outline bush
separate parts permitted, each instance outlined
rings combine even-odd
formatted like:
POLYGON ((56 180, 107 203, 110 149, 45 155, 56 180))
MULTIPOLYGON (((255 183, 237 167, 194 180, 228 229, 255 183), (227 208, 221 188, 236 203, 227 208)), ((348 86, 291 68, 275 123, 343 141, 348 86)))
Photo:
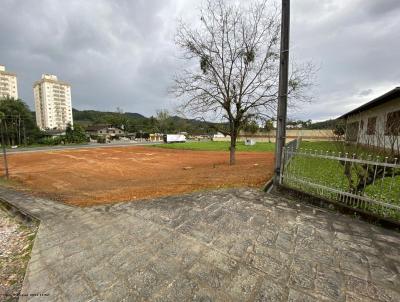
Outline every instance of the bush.
POLYGON ((97 143, 106 143, 106 138, 104 137, 98 137, 97 139, 97 143))
POLYGON ((56 145, 63 144, 64 142, 64 137, 60 136, 58 137, 44 137, 38 140, 39 145, 40 144, 47 145, 56 145))
POLYGON ((79 125, 75 125, 74 129, 70 124, 69 124, 66 129, 66 142, 71 143, 80 143, 87 142, 88 140, 88 138, 86 136, 84 129, 79 125))

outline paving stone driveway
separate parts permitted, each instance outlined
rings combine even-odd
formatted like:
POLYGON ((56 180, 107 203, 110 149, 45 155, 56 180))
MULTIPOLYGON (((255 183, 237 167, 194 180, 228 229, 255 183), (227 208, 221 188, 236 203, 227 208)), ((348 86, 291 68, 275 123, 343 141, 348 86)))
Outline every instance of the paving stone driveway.
POLYGON ((0 188, 0 196, 39 218, 41 222, 24 283, 23 294, 43 294, 38 297, 21 297, 20 301, 275 301, 400 301, 400 239, 399 234, 341 215, 305 206, 254 190, 225 190, 198 193, 149 201, 126 203, 86 208, 71 207, 50 201, 31 197, 0 188))

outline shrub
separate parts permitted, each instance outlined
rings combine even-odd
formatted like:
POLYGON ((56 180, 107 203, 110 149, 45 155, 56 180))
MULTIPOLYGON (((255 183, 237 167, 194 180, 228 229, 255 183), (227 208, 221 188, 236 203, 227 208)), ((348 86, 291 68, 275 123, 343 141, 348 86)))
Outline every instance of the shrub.
POLYGON ((104 137, 98 137, 97 139, 97 143, 106 143, 106 138, 104 137))
POLYGON ((60 136, 56 137, 44 137, 38 140, 39 145, 40 144, 47 145, 58 145, 64 143, 64 137, 60 136))

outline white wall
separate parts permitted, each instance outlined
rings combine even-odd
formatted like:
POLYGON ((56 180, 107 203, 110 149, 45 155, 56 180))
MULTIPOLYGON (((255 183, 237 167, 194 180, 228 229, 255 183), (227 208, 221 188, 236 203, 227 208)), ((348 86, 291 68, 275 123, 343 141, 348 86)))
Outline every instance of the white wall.
POLYGON ((364 111, 358 114, 352 115, 347 118, 347 124, 354 122, 359 122, 359 126, 358 130, 357 141, 362 144, 371 145, 383 148, 390 148, 392 143, 400 143, 400 138, 398 135, 397 137, 385 135, 385 131, 387 116, 388 113, 400 110, 400 98, 398 98, 381 105, 377 106, 369 110, 364 111), (376 130, 375 135, 367 135, 368 119, 373 117, 377 117, 376 126, 376 130), (362 125, 361 121, 363 121, 363 127, 361 128, 362 125))
MULTIPOLYGON (((287 142, 295 139, 299 137, 303 138, 305 140, 317 141, 328 140, 334 140, 334 135, 332 130, 325 129, 321 130, 299 129, 287 129, 286 132, 287 142)), ((238 141, 244 141, 246 138, 253 139, 258 142, 275 142, 276 129, 269 132, 270 133, 261 132, 254 134, 246 134, 242 132, 239 134, 238 141)), ((230 136, 225 136, 220 134, 218 135, 214 135, 213 140, 216 141, 230 141, 230 136)))

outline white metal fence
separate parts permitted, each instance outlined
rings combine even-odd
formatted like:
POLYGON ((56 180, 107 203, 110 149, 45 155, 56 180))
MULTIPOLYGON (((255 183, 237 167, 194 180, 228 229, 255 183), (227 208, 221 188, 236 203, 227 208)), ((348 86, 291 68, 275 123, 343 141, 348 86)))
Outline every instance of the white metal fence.
POLYGON ((302 149, 299 148, 299 141, 285 145, 283 160, 283 172, 280 180, 281 184, 315 195, 339 202, 349 206, 367 211, 383 217, 389 217, 400 221, 400 166, 397 158, 380 157, 370 155, 366 156, 337 152, 331 152, 302 149))

